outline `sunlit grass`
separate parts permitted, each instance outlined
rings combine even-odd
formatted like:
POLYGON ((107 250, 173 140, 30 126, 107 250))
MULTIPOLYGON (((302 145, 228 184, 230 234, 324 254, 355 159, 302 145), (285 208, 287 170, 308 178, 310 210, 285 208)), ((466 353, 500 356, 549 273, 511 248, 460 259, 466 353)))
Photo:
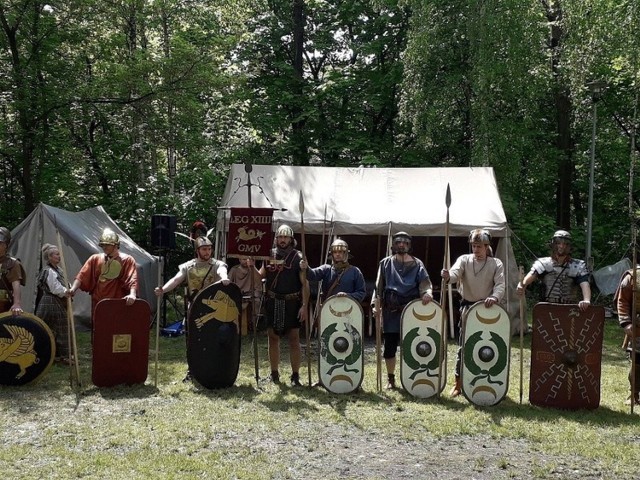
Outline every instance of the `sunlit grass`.
MULTIPOLYGON (((447 397, 452 378, 440 399, 418 400, 400 390, 376 393, 375 362, 371 340, 367 343, 366 371, 361 393, 334 395, 320 388, 293 388, 261 381, 257 389, 250 338, 244 338, 240 373, 234 388, 210 391, 182 381, 186 371, 184 338, 161 338, 158 388, 153 387, 155 367, 152 356, 146 385, 98 389, 91 384, 89 335, 80 333, 82 392, 78 399, 69 387, 69 369, 55 365, 38 383, 18 388, 1 388, 0 468, 12 478, 303 478, 304 461, 290 455, 293 449, 317 456, 325 455, 330 434, 340 441, 376 442, 383 437, 428 446, 430 438, 457 442, 474 438, 481 446, 504 440, 522 443, 522 449, 554 457, 549 463, 537 461, 528 476, 540 478, 556 477, 557 458, 590 459, 602 466, 602 478, 632 478, 640 461, 638 414, 631 415, 624 403, 628 390, 628 363, 620 347, 620 332, 615 322, 608 322, 603 356, 601 408, 593 411, 563 411, 532 406, 528 401, 530 338, 525 336, 523 401, 520 405, 520 354, 518 337, 513 338, 509 396, 493 408, 477 408, 462 397, 454 399, 447 397)), ((263 378, 269 373, 265 338, 261 337, 259 346, 260 372, 263 378)), ((508 455, 493 461, 508 477, 522 478, 510 471, 508 455)), ((482 471, 488 466, 480 451, 473 459, 473 468, 482 471)), ((283 350, 282 378, 289 377, 287 354, 283 350)), ((452 341, 449 345, 450 370, 456 346, 452 341)), ((306 362, 300 375, 306 383, 306 362)), ((315 360, 312 378, 317 379, 315 360)))

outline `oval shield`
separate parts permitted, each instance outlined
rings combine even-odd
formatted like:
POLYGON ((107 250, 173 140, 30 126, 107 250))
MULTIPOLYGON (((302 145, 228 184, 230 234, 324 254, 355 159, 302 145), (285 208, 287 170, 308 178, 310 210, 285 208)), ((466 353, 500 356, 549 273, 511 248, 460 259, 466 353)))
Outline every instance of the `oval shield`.
POLYGON ((463 335, 463 354, 461 372, 462 392, 469 401, 480 406, 490 406, 498 403, 507 395, 509 378, 511 329, 509 316, 503 308, 495 304, 488 309, 483 302, 477 302, 467 311, 463 335))
POLYGON ((597 409, 600 402, 601 364, 605 317, 604 308, 600 306, 592 306, 583 312, 574 304, 537 303, 533 309, 531 353, 530 388, 529 400, 534 405, 572 410, 581 409, 597 409))
POLYGON ((319 359, 319 376, 321 384, 329 391, 335 393, 349 393, 357 389, 363 380, 364 364, 363 337, 364 317, 361 305, 349 296, 333 296, 328 298, 322 305, 319 318, 319 336, 320 340, 319 359))
POLYGON ((240 330, 240 315, 242 308, 242 292, 237 285, 230 283, 226 286, 219 282, 208 286, 199 291, 191 304, 187 317, 187 359, 190 373, 195 380, 204 387, 209 389, 230 387, 234 384, 238 374, 240 358, 241 341, 240 330))
POLYGON ((400 370, 401 382, 406 391, 417 398, 430 398, 443 390, 446 383, 446 352, 440 353, 442 346, 442 309, 437 302, 432 301, 424 305, 420 299, 416 299, 405 306, 401 318, 401 356, 400 370))
POLYGON ((38 317, 29 313, 23 313, 15 316, 10 312, 0 313, 0 385, 18 386, 27 384, 40 378, 49 368, 52 364, 55 356, 55 339, 49 327, 38 317))

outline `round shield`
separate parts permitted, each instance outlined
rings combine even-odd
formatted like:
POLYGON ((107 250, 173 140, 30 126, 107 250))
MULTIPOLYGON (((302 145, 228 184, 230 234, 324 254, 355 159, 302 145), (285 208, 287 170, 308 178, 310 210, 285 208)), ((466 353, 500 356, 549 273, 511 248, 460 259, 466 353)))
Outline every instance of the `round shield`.
POLYGON ((401 356, 400 370, 401 382, 406 391, 417 398, 428 398, 433 396, 444 389, 446 382, 446 351, 442 349, 443 310, 437 302, 432 301, 425 305, 420 299, 416 299, 405 306, 401 318, 401 356))
POLYGON ((208 286, 199 291, 191 304, 187 318, 187 357, 190 373, 195 380, 206 388, 224 388, 232 386, 235 382, 239 368, 241 342, 240 329, 240 315, 242 308, 242 292, 237 285, 230 283, 226 286, 219 282, 208 286))
POLYGON ((53 362, 55 355, 55 339, 49 327, 37 316, 27 313, 13 316, 11 312, 0 313, 0 384, 12 386, 25 385, 40 378, 49 368, 53 362))
POLYGON ((320 312, 319 323, 319 336, 320 340, 319 359, 319 375, 321 384, 328 390, 334 393, 348 393, 358 389, 363 379, 364 365, 363 342, 363 312, 359 303, 347 296, 331 296, 323 304, 320 312))
POLYGON ((480 406, 488 406, 498 404, 507 393, 509 376, 511 328, 509 316, 503 308, 496 304, 489 308, 485 307, 484 302, 476 302, 467 312, 463 329, 463 354, 461 374, 462 392, 469 401, 480 406))

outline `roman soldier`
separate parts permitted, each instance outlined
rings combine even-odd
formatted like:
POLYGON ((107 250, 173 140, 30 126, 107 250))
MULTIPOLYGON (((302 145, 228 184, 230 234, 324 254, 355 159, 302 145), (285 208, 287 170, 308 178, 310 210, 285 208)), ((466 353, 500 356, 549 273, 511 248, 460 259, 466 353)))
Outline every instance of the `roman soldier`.
POLYGON ((23 311, 21 304, 21 287, 25 285, 26 279, 26 274, 19 260, 8 255, 8 251, 11 241, 11 232, 5 227, 0 227, 0 313, 10 311, 15 315, 21 314, 23 311))

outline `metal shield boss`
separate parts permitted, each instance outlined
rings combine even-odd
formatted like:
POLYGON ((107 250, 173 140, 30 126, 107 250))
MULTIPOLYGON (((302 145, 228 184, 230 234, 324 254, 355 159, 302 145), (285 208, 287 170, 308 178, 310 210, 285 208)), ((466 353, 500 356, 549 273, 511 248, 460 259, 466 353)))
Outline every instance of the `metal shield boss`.
POLYGON ((241 348, 240 319, 242 308, 242 292, 237 285, 230 283, 226 286, 219 282, 208 286, 199 291, 191 304, 187 317, 187 359, 191 375, 202 386, 209 389, 230 387, 234 384, 238 374, 241 348))
POLYGON ((442 340, 442 320, 443 310, 437 302, 432 301, 424 305, 420 299, 416 299, 405 306, 401 318, 401 350, 400 375, 403 388, 412 395, 419 398, 429 398, 437 394, 440 386, 440 393, 446 385, 446 353, 441 356, 442 340))
POLYGON ((511 328, 509 316, 501 306, 495 304, 488 308, 481 302, 476 302, 467 312, 463 329, 463 343, 461 376, 462 392, 469 401, 476 405, 483 406, 490 406, 498 403, 507 395, 509 377, 511 328))
POLYGON ((19 315, 14 315, 10 312, 0 313, 0 385, 15 386, 25 385, 43 376, 53 362, 55 355, 55 339, 49 327, 37 316, 24 312, 19 315))
POLYGON ((130 385, 145 383, 148 373, 149 345, 149 333, 151 317, 150 305, 144 300, 139 298, 131 305, 127 305, 124 298, 104 299, 97 303, 93 317, 92 345, 93 349, 92 362, 92 382, 99 387, 110 387, 123 384, 130 385))
POLYGON ((533 309, 531 353, 530 388, 529 399, 533 405, 573 410, 578 409, 596 409, 599 405, 602 349, 605 315, 604 308, 600 306, 591 306, 583 313, 576 304, 537 303, 533 309))
POLYGON ((361 305, 349 296, 333 296, 328 298, 322 305, 319 318, 319 337, 320 341, 318 370, 321 384, 329 391, 333 393, 348 393, 357 389, 362 384, 364 369, 364 356, 363 343, 364 317, 361 305))

